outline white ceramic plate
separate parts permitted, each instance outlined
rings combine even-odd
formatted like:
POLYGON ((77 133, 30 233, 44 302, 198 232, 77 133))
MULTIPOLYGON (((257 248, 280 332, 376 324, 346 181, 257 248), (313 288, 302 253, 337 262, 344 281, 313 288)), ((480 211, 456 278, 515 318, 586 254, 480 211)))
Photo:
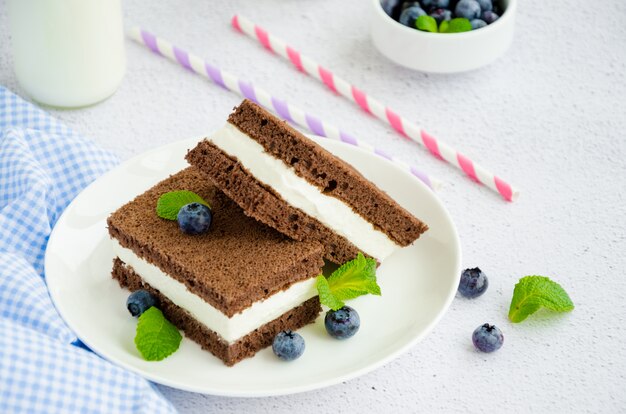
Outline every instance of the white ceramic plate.
POLYGON ((343 143, 322 139, 316 140, 330 151, 349 162, 406 208, 427 223, 431 229, 414 244, 396 253, 385 261, 378 270, 378 279, 383 293, 381 297, 366 296, 350 301, 350 305, 359 311, 362 326, 356 336, 339 342, 326 334, 322 317, 299 331, 306 341, 306 350, 300 359, 288 363, 278 360, 268 348, 230 368, 185 337, 178 352, 160 362, 148 362, 141 358, 133 343, 136 321, 126 312, 125 301, 129 292, 120 288, 110 275, 113 255, 109 246, 105 220, 110 213, 159 181, 185 167, 184 154, 198 142, 194 139, 166 145, 133 158, 95 181, 74 200, 60 218, 49 240, 45 264, 47 281, 52 299, 61 315, 82 341, 103 357, 158 383, 185 390, 225 396, 264 396, 294 393, 325 387, 360 375, 380 366, 408 349, 430 332, 450 305, 458 286, 461 254, 457 232, 450 217, 440 202, 429 189, 413 176, 384 159, 343 143))

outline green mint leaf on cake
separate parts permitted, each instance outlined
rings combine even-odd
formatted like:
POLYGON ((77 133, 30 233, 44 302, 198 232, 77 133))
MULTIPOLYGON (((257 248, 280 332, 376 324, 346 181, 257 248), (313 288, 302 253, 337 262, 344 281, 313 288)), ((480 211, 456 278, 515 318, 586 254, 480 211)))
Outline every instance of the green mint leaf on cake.
POLYGON ((437 25, 437 21, 432 17, 427 15, 423 15, 418 17, 416 21, 416 25, 417 29, 424 31, 431 32, 435 33, 438 32, 437 25))
POLYGON ((159 361, 164 359, 173 353, 179 348, 182 337, 178 330, 172 323, 167 320, 159 309, 155 307, 151 307, 139 317, 134 341, 138 350, 145 360, 152 361, 159 361))
POLYGON ((345 305, 345 303, 337 298, 332 292, 330 285, 326 277, 322 275, 318 275, 316 282, 316 285, 320 299, 320 302, 325 305, 334 310, 339 309, 345 305))
POLYGON ((442 33, 455 33, 471 31, 472 27, 470 21, 465 18, 455 18, 449 21, 442 21, 440 25, 439 31, 442 33))
POLYGON ((366 258, 362 253, 358 253, 357 258, 345 263, 333 272, 327 279, 323 276, 318 276, 316 284, 320 298, 320 302, 333 310, 337 310, 344 306, 344 301, 368 294, 381 295, 381 291, 376 279, 376 261, 370 258, 366 258))
POLYGON ((520 279, 515 288, 509 311, 509 318, 512 322, 517 323, 521 322, 534 313, 543 307, 558 312, 567 312, 574 309, 574 305, 568 294, 559 284, 544 276, 527 276, 520 279))
POLYGON ((179 191, 175 191, 162 194, 158 200, 156 210, 159 217, 170 220, 176 220, 179 210, 185 205, 196 202, 205 205, 210 208, 210 205, 198 195, 192 191, 183 190, 179 191))

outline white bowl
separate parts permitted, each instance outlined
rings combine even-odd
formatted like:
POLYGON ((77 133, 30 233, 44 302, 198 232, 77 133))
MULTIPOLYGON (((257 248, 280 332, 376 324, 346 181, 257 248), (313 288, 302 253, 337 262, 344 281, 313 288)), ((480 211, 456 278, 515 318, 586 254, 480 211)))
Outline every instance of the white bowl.
POLYGON ((517 0, 501 0, 501 4, 505 10, 500 18, 493 23, 485 27, 467 32, 457 33, 432 33, 410 28, 399 23, 386 14, 381 5, 381 0, 370 0, 372 5, 371 34, 374 45, 386 57, 398 64, 416 70, 432 73, 456 73, 476 69, 491 63, 506 52, 512 42, 514 29, 514 21, 517 5, 517 0))

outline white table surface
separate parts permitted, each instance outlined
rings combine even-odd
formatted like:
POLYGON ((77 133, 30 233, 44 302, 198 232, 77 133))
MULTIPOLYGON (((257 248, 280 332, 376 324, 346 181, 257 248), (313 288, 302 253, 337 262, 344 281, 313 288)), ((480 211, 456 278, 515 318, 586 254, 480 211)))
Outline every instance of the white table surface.
MULTIPOLYGON (((258 399, 235 399, 193 394, 160 386, 164 394, 184 413, 260 412, 283 413, 353 412, 626 412, 626 134, 626 2, 620 0, 602 2, 521 0, 515 42, 507 55, 487 68, 463 75, 443 76, 421 74, 397 67, 376 52, 368 39, 368 0, 267 0, 251 1, 167 0, 125 0, 125 25, 141 25, 160 35, 354 133, 359 137, 419 166, 448 183, 439 193, 455 220, 461 236, 465 267, 480 266, 490 277, 490 288, 484 296, 474 301, 457 298, 434 332, 404 355, 376 371, 334 387, 292 396, 258 399), (229 27, 229 19, 235 11, 248 16, 345 77, 523 189, 518 203, 505 203, 489 191, 470 182, 454 170, 341 99, 229 27), (563 315, 541 314, 515 326, 506 317, 515 281, 527 274, 547 274, 564 285, 577 305, 574 312, 563 315), (505 346, 495 354, 481 354, 473 350, 470 339, 473 329, 484 322, 496 323, 505 333, 505 346)), ((77 130, 125 158, 168 142, 206 133, 220 126, 239 98, 128 42, 128 72, 118 92, 105 102, 87 109, 51 112, 77 130)), ((0 82, 23 95, 12 71, 5 1, 0 1, 0 82)))

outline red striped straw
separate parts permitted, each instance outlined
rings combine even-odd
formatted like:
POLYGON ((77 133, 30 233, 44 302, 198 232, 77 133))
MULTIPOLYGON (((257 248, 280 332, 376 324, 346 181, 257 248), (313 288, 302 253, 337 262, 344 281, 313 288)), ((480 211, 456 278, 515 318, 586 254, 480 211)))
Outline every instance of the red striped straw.
POLYGON ((332 91, 354 102, 363 110, 389 125, 404 137, 424 146, 437 158, 444 160, 460 169, 471 179, 479 184, 483 184, 500 194, 506 201, 515 201, 519 195, 519 190, 512 186, 506 181, 487 170, 444 142, 435 138, 413 123, 401 116, 397 112, 336 75, 332 72, 290 46, 283 40, 273 35, 243 16, 235 15, 231 22, 233 27, 239 31, 258 41, 267 49, 290 61, 300 71, 306 73, 318 79, 332 91))
POLYGON ((251 100, 277 114, 280 118, 307 129, 317 135, 346 143, 363 149, 371 153, 389 160, 418 178, 433 190, 438 189, 442 183, 416 168, 390 155, 384 150, 372 146, 363 141, 357 139, 352 135, 317 117, 307 113, 286 101, 273 96, 263 89, 243 80, 228 72, 220 69, 203 60, 199 57, 180 48, 167 41, 139 28, 134 28, 129 31, 129 36, 134 40, 159 55, 167 58, 177 63, 186 69, 209 80, 218 85, 241 96, 251 100))

